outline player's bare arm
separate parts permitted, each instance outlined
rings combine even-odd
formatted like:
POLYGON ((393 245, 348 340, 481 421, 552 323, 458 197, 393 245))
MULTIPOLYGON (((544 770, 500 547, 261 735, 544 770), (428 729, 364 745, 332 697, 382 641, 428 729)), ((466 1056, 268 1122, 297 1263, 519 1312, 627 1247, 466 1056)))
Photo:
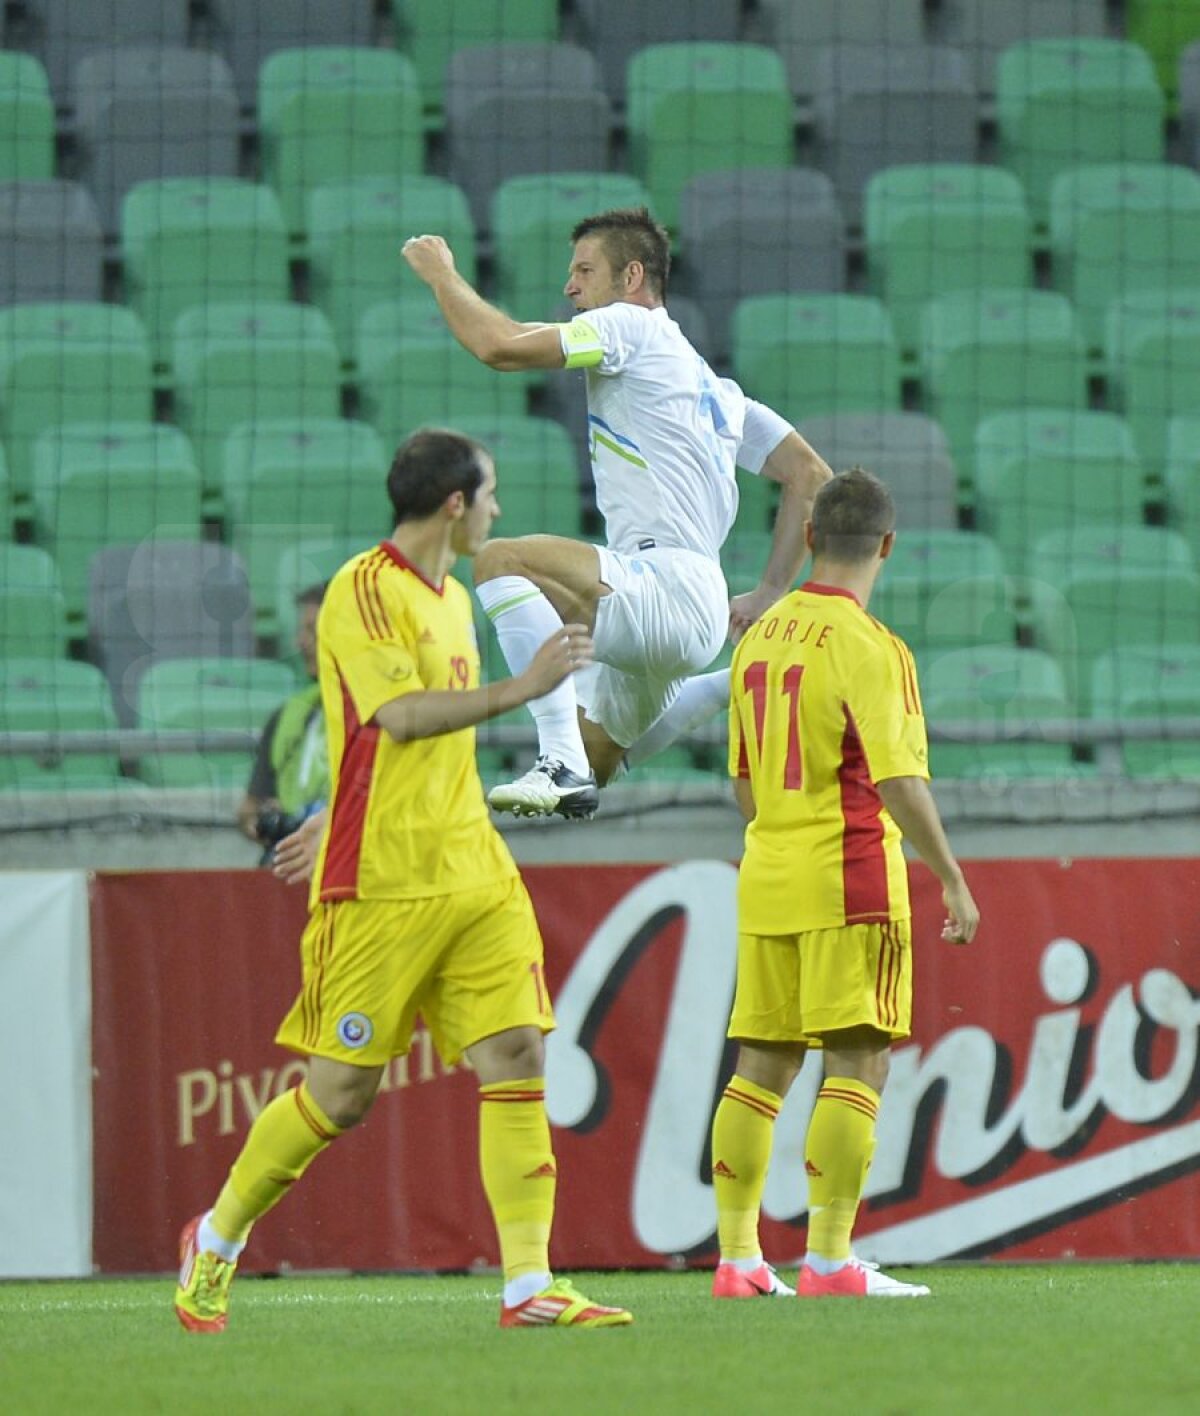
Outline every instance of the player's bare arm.
POLYGON ((426 690, 408 694, 380 706, 374 719, 397 742, 413 741, 465 729, 545 695, 571 674, 593 662, 593 645, 587 626, 569 623, 551 635, 541 646, 528 666, 521 674, 467 691, 426 690))
POLYGON ((734 641, 777 600, 791 589, 806 558, 805 526, 810 517, 814 499, 821 486, 832 476, 831 469, 799 433, 793 430, 781 441, 763 465, 762 475, 779 484, 781 489, 774 525, 772 547, 759 584, 754 590, 733 598, 730 605, 730 639, 734 641))
POLYGON ((461 345, 480 361, 499 371, 563 368, 566 362, 556 324, 520 323, 483 299, 456 269, 452 250, 442 237, 428 234, 409 238, 401 251, 412 270, 432 290, 450 331, 461 345))
POLYGON ((734 798, 744 819, 748 822, 754 821, 756 814, 756 804, 753 793, 753 789, 749 780, 745 778, 735 777, 733 781, 734 798))
POLYGON ((942 884, 947 916, 941 936, 949 942, 963 944, 971 942, 979 924, 979 911, 947 839, 928 783, 922 777, 896 777, 879 782, 877 786, 884 804, 907 840, 942 884))

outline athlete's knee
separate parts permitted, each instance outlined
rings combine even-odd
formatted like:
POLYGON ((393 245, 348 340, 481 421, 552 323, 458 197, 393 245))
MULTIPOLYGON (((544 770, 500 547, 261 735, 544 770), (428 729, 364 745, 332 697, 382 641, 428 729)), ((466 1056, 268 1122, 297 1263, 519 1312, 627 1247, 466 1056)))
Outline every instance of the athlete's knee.
POLYGON ((530 1026, 509 1029, 482 1040, 468 1049, 468 1059, 483 1084, 540 1077, 545 1071, 545 1052, 544 1037, 540 1029, 530 1026))
POLYGON ((517 538, 500 538, 487 541, 474 556, 474 581, 478 585, 501 576, 527 574, 521 539, 517 538))
POLYGON ((380 1076, 380 1069, 347 1068, 327 1071, 314 1065, 310 1071, 308 1084, 311 1095, 325 1116, 341 1131, 354 1127, 367 1115, 377 1093, 380 1076))

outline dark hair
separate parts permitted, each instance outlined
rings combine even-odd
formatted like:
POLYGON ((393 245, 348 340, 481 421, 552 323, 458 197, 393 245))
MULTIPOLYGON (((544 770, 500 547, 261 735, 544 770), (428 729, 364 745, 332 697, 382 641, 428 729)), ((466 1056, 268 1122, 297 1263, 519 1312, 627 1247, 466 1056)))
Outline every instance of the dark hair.
POLYGON ((294 597, 294 603, 298 606, 315 606, 319 607, 322 603, 327 586, 327 582, 316 582, 305 587, 297 592, 294 597))
POLYGON ((812 515, 814 557, 823 555, 840 562, 853 563, 870 560, 878 551, 881 538, 895 527, 895 507, 889 490, 879 478, 858 465, 837 474, 822 486, 814 500, 812 515))
POLYGON ((471 505, 484 478, 483 458, 487 453, 483 445, 473 439, 449 429, 423 428, 414 433, 398 448, 388 474, 387 489, 397 524, 431 516, 453 492, 462 490, 467 505, 471 505))
POLYGON ((646 207, 609 210, 583 219, 574 228, 571 234, 572 243, 593 235, 600 237, 606 254, 615 271, 620 272, 635 260, 641 263, 645 272, 647 287, 660 299, 665 296, 670 268, 670 240, 666 229, 654 220, 646 207))

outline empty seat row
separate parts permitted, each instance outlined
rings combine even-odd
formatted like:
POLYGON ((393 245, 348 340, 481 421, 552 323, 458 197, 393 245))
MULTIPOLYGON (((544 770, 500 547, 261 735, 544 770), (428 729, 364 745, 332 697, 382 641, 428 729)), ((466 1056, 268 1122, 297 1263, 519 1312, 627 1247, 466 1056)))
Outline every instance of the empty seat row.
MULTIPOLYGON (((872 177, 866 188, 864 234, 869 290, 885 302, 902 357, 916 357, 922 307, 933 295, 964 287, 1031 285, 1034 273, 1032 223, 1022 187, 1003 169, 961 164, 925 164, 890 168, 872 177)), ((782 290, 840 292, 846 277, 845 221, 830 179, 811 168, 763 167, 700 174, 683 187, 680 198, 680 242, 685 279, 708 315, 715 357, 728 353, 731 312, 739 297, 782 290)), ((1162 164, 1123 163, 1072 169, 1055 179, 1050 232, 1053 285, 1073 299, 1089 349, 1103 345, 1105 311, 1116 296, 1135 290, 1200 282, 1200 176, 1186 168, 1162 164)), ((288 284, 286 224, 268 189, 232 179, 179 179, 139 186, 128 200, 124 242, 130 300, 160 332, 159 358, 170 356, 165 340, 176 312, 198 300, 278 295, 288 284)), ((396 250, 406 235, 427 229, 447 235, 468 281, 476 277, 474 220, 463 190, 441 177, 412 174, 324 182, 306 195, 311 298, 331 316, 341 349, 350 352, 356 320, 369 303, 420 288, 396 250)), ((521 313, 550 313, 561 291, 569 230, 581 216, 609 206, 647 204, 651 195, 635 177, 583 172, 511 178, 498 187, 490 207, 499 300, 521 313)), ((50 181, 0 185, 0 232, 8 238, 0 255, 0 294, 25 301, 48 297, 95 298, 101 286, 102 233, 83 188, 50 181)))
MULTIPOLYGON (((775 49, 752 43, 693 42, 649 45, 629 58, 625 122, 629 170, 650 188, 659 217, 676 227, 680 189, 695 174, 737 166, 789 165, 794 153, 794 114, 783 60, 775 49)), ((279 190, 290 232, 303 235, 304 190, 334 175, 393 175, 420 170, 425 159, 421 76, 403 53, 360 46, 319 46, 274 52, 259 74, 258 103, 264 172, 279 190)), ((613 114, 592 55, 575 45, 533 41, 458 49, 448 63, 446 86, 447 152, 451 174, 464 186, 479 222, 499 181, 524 172, 606 168, 613 114)), ((1024 182, 1035 221, 1047 220, 1052 181, 1066 167, 1102 161, 1161 161, 1166 101, 1146 51, 1118 39, 1071 38, 1017 43, 1001 55, 998 107, 999 157, 1024 182)), ((84 172, 96 185, 106 226, 114 229, 123 192, 138 178, 207 173, 234 175, 238 158, 236 97, 231 75, 215 54, 134 46, 89 54, 77 67, 77 121, 84 172)), ((941 45, 889 47, 875 42, 821 48, 813 113, 814 151, 853 221, 865 182, 880 168, 909 162, 973 161, 978 154, 979 103, 964 54, 941 45)), ((6 124, 23 139, 0 148, 0 177, 49 176, 53 171, 53 110, 45 77, 30 55, 0 54, 0 105, 11 109, 6 124)))
MULTIPOLYGON (((233 426, 248 419, 339 415, 344 368, 333 332, 320 309, 281 300, 195 302, 200 289, 158 288, 144 306, 162 322, 181 300, 193 300, 174 314, 172 382, 176 423, 193 439, 209 504, 219 489, 223 440, 233 426)), ((1034 407, 1087 409, 1092 366, 1070 302, 1052 291, 1005 288, 949 292, 923 305, 921 384, 927 407, 946 431, 967 499, 974 481, 977 425, 992 414, 1034 407)), ((152 360, 142 324, 128 308, 90 303, 20 305, 0 312, 0 425, 7 453, 11 495, 19 510, 31 495, 34 441, 46 428, 77 421, 150 420, 155 406, 152 360)), ((733 324, 733 368, 745 388, 796 421, 832 413, 899 410, 903 371, 888 312, 877 299, 859 294, 751 296, 737 304, 733 324)), ((427 294, 411 294, 371 304, 360 313, 352 349, 361 415, 392 445, 422 422, 524 414, 532 376, 498 377, 457 345, 427 294)), ((1137 291, 1113 301, 1107 321, 1109 405, 1125 414, 1150 477, 1162 470, 1168 417, 1200 410, 1200 289, 1137 291)))

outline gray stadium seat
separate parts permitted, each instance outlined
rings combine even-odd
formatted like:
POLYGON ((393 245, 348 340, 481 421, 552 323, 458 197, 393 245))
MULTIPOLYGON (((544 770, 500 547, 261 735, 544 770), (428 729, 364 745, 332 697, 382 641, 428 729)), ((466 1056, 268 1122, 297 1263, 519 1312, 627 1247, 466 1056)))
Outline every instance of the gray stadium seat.
POLYGON ((818 165, 831 175, 849 221, 857 219, 862 188, 869 177, 878 169, 903 163, 974 162, 977 148, 977 101, 966 57, 954 48, 929 44, 890 48, 881 43, 827 46, 817 54, 813 110, 818 165))
POLYGON ((841 291, 845 276, 844 222, 831 179, 822 172, 793 168, 754 168, 702 174, 691 179, 683 190, 680 212, 680 244, 692 294, 704 307, 720 357, 728 352, 729 323, 734 306, 742 296, 788 290, 841 291))
POLYGON ((96 49, 123 44, 186 45, 188 37, 189 0, 26 0, 32 47, 45 66, 58 103, 66 102, 74 67, 83 56, 96 49))
POLYGON ((138 181, 180 176, 237 176, 239 155, 238 102, 229 66, 215 53, 146 45, 96 50, 79 61, 73 81, 81 176, 95 192, 105 230, 115 231, 119 225, 120 205, 125 193, 138 181))
POLYGON ((281 49, 319 45, 364 45, 372 42, 374 0, 257 0, 209 0, 208 9, 215 28, 216 45, 228 58, 242 102, 249 105, 254 103, 260 65, 267 56, 281 49))
POLYGON ((886 481, 896 504, 898 530, 902 536, 906 529, 935 530, 957 527, 957 471, 945 433, 936 421, 921 413, 894 411, 870 413, 843 413, 809 418, 800 423, 798 431, 836 471, 860 464, 886 481))
POLYGON ((1200 165, 1200 80, 1200 40, 1187 46, 1180 57, 1178 75, 1180 129, 1188 161, 1194 166, 1200 165))
POLYGON ((98 301, 102 295, 103 267, 103 235, 95 205, 88 189, 76 182, 49 180, 0 183, 0 305, 46 301, 98 301))
POLYGON ((588 45, 599 61, 607 91, 617 99, 624 94, 628 61, 637 50, 651 44, 681 41, 732 41, 739 38, 739 0, 576 0, 575 9, 583 23, 588 45))
POLYGON ((609 102, 599 83, 599 72, 592 56, 574 45, 524 42, 479 46, 456 52, 448 65, 445 95, 446 136, 451 177, 466 191, 478 224, 486 224, 491 195, 501 181, 518 175, 564 171, 603 170, 607 165, 611 115, 609 102))
POLYGON ((882 44, 896 50, 922 45, 924 38, 923 0, 802 0, 762 0, 773 21, 776 47, 785 59, 792 93, 810 96, 814 91, 817 69, 817 53, 822 46, 844 44, 882 44))
POLYGON ((89 657, 103 669, 111 686, 120 725, 129 727, 136 722, 137 687, 143 673, 155 663, 177 657, 252 657, 254 653, 254 612, 246 570, 236 552, 220 543, 164 539, 109 546, 92 557, 87 615, 89 657))
POLYGON ((1106 34, 1106 0, 1022 0, 1018 3, 999 3, 995 0, 940 0, 934 11, 935 38, 965 52, 972 62, 975 82, 980 92, 994 93, 996 60, 1003 49, 1022 40, 1071 36, 1100 37, 1106 34))

